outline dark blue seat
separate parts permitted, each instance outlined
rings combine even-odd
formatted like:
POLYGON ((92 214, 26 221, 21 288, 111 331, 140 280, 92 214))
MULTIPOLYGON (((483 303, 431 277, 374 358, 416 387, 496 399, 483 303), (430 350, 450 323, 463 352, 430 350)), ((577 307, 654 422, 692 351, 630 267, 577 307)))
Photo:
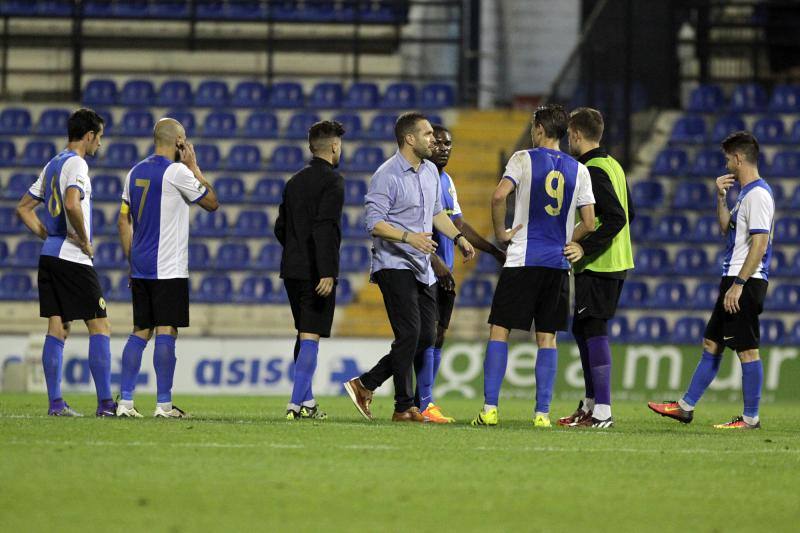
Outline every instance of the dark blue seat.
POLYGON ((115 105, 117 102, 117 87, 114 81, 109 79, 95 79, 89 81, 83 90, 82 101, 85 104, 94 106, 101 105, 115 105))
POLYGON ((654 208, 662 205, 664 198, 664 194, 663 187, 659 181, 643 181, 635 183, 631 189, 633 204, 636 208, 654 208))
POLYGON ((26 273, 12 272, 7 272, 0 277, 0 299, 7 300, 27 300, 35 298, 35 294, 30 277, 26 273))
POLYGON ((303 165, 304 158, 302 149, 296 146, 290 146, 282 145, 276 147, 272 153, 268 167, 269 171, 280 172, 294 172, 300 169, 303 165))
POLYGON ((651 303, 653 307, 663 309, 679 309, 683 307, 688 300, 688 292, 686 286, 681 282, 670 281, 661 283, 656 286, 651 303))
POLYGON ((475 273, 486 274, 495 274, 499 273, 502 266, 495 257, 488 253, 482 252, 478 254, 477 262, 475 268, 475 273))
POLYGON ((363 214, 351 218, 345 211, 342 216, 341 227, 343 237, 349 239, 365 239, 370 237, 366 230, 365 219, 363 214))
POLYGON ((30 132, 32 120, 30 113, 27 109, 17 108, 5 108, 0 113, 0 135, 26 135, 30 132))
POLYGON ((636 217, 630 223, 630 227, 631 237, 638 241, 646 240, 652 228, 653 220, 651 216, 639 214, 637 213, 636 217))
POLYGON ((266 7, 258 0, 240 0, 227 3, 227 18, 235 20, 266 20, 266 7))
POLYGON ((192 105, 193 97, 191 86, 189 82, 185 80, 166 80, 159 88, 155 101, 157 106, 166 107, 176 107, 180 108, 192 105))
POLYGON ((695 177, 714 177, 727 173, 725 156, 717 149, 712 150, 705 150, 698 152, 692 165, 689 170, 689 175, 695 177))
POLYGON ((670 143, 675 144, 698 144, 705 142, 706 132, 705 122, 702 117, 696 116, 685 116, 678 119, 674 124, 670 137, 670 143))
POLYGON ((224 108, 229 104, 230 96, 228 86, 225 82, 218 80, 205 80, 199 84, 194 96, 194 106, 207 107, 224 108))
POLYGON ((351 109, 374 109, 378 106, 379 100, 379 92, 376 84, 367 82, 359 82, 351 85, 348 89, 346 95, 342 104, 344 108, 351 109))
POLYGON ((191 296, 194 301, 205 303, 218 303, 231 301, 233 298, 233 285, 231 279, 227 276, 223 274, 218 274, 214 275, 208 275, 203 278, 197 291, 191 296))
POLYGON ((218 248, 215 263, 215 268, 219 270, 240 270, 248 268, 250 263, 250 249, 245 243, 224 243, 218 248))
POLYGON ((643 316, 637 320, 629 337, 632 342, 643 343, 663 343, 669 341, 669 329, 666 321, 663 317, 649 316, 643 316))
POLYGON ((92 180, 92 199, 99 201, 121 201, 121 196, 123 187, 120 178, 115 175, 96 175, 92 180))
POLYGON ((201 2, 196 3, 196 15, 198 19, 205 20, 220 20, 225 18, 225 3, 221 0, 213 0, 209 1, 201 2))
POLYGON ((247 117, 242 133, 243 138, 269 139, 278 138, 279 132, 278 119, 274 113, 261 111, 255 111, 247 117))
POLYGON ((236 117, 233 113, 224 111, 214 111, 206 115, 203 126, 202 136, 206 138, 231 138, 237 136, 237 124, 236 117))
POLYGON ((397 2, 394 0, 368 0, 358 3, 359 8, 358 17, 360 21, 367 23, 396 23, 401 24, 407 22, 408 5, 402 2, 397 2))
POLYGON ((616 316, 609 320, 607 324, 607 329, 611 342, 626 342, 630 333, 627 317, 623 316, 616 316))
POLYGON ((154 117, 150 112, 146 111, 133 110, 125 113, 119 128, 118 134, 123 136, 140 137, 149 137, 153 135, 154 121, 154 117))
POLYGON ((785 253, 781 250, 775 249, 773 248, 768 266, 770 279, 776 277, 793 276, 792 267, 785 253))
POLYGON ((709 262, 709 267, 707 271, 707 275, 718 277, 721 275, 723 266, 726 256, 725 249, 716 252, 713 260, 709 262))
POLYGON ((673 268, 673 272, 680 275, 694 276, 700 273, 706 272, 708 268, 708 258, 705 250, 701 248, 692 247, 694 248, 686 248, 679 250, 676 254, 673 268))
POLYGON ((671 341, 680 344, 690 344, 694 345, 699 344, 702 340, 704 335, 706 323, 703 319, 694 317, 680 317, 675 323, 671 341))
POLYGON ((138 151, 136 144, 130 143, 113 143, 105 150, 105 157, 101 159, 100 164, 105 167, 130 170, 139 160, 138 151))
POLYGON ((0 266, 4 266, 8 264, 9 258, 9 250, 8 246, 6 242, 0 239, 0 266))
POLYGON ((127 302, 131 302, 131 289, 128 287, 129 279, 127 275, 123 275, 118 278, 117 285, 113 287, 110 293, 104 293, 105 297, 110 300, 114 301, 127 302))
POLYGON ((795 346, 800 345, 800 320, 797 320, 789 333, 786 338, 786 343, 790 345, 795 346))
POLYGON ((261 153, 258 146, 250 144, 238 144, 232 146, 227 158, 226 167, 231 170, 248 171, 258 170, 262 168, 261 161, 261 153))
POLYGON ((800 218, 783 217, 775 222, 774 231, 774 240, 779 243, 786 244, 800 244, 800 218))
MULTIPOLYGON (((789 265, 788 264, 789 275, 800 276, 800 251, 798 251, 793 257, 789 265)), ((777 250, 773 250, 773 254, 775 254, 777 250)), ((781 273, 777 273, 778 276, 782 275, 781 273)), ((770 272, 771 275, 775 273, 770 272)))
POLYGON ((361 116, 356 113, 340 113, 333 117, 333 120, 340 122, 344 128, 346 132, 345 134, 347 139, 356 140, 364 138, 364 134, 362 130, 362 123, 361 116))
POLYGON ((344 183, 344 201, 345 205, 364 205, 364 197, 367 192, 367 184, 362 180, 354 180, 346 179, 344 183))
POLYGON ((109 18, 113 16, 112 4, 112 0, 88 0, 84 2, 83 11, 84 16, 91 18, 109 18))
POLYGON ((748 83, 735 87, 731 97, 731 111, 739 113, 761 113, 765 111, 768 101, 767 93, 762 86, 754 83, 748 83))
POLYGON ((118 242, 108 241, 97 245, 95 249, 94 266, 100 269, 121 269, 127 267, 128 263, 124 255, 122 248, 118 242))
POLYGON ((695 288, 693 296, 690 301, 691 308, 698 310, 705 310, 709 311, 714 308, 719 292, 719 284, 717 283, 704 282, 698 284, 695 288))
POLYGON ((783 321, 779 319, 762 319, 759 321, 760 331, 760 343, 768 345, 780 345, 786 343, 785 327, 783 321))
POLYGON ((239 212, 236 221, 230 232, 231 235, 239 237, 265 237, 270 235, 269 230, 269 220, 267 214, 262 211, 247 210, 239 212))
POLYGON ((128 106, 152 106, 155 100, 155 89, 151 81, 142 79, 128 80, 120 91, 118 104, 128 106))
POLYGON ((320 120, 319 116, 314 113, 298 112, 291 117, 284 135, 285 139, 290 139, 299 140, 308 138, 308 132, 312 125, 320 120))
POLYGON ((370 253, 368 247, 364 245, 354 244, 346 244, 341 247, 340 254, 340 270, 343 272, 359 272, 367 270, 370 264, 370 253))
POLYGON ((194 136, 196 128, 196 118, 194 112, 180 109, 172 109, 165 114, 166 117, 172 118, 180 122, 184 129, 188 138, 194 136))
POLYGON ((461 286, 458 296, 458 305, 466 307, 486 307, 492 304, 493 292, 493 287, 491 281, 484 279, 467 279, 461 286))
POLYGON ((741 131, 746 129, 745 122, 737 115, 729 115, 720 118, 716 121, 711 131, 710 140, 713 144, 718 144, 731 134, 737 131, 741 131))
POLYGON ((666 215, 659 220, 653 229, 650 236, 650 240, 656 240, 662 242, 679 242, 683 241, 688 233, 688 219, 682 215, 666 215))
POLYGON ((774 155, 771 163, 767 168, 762 170, 763 175, 768 177, 783 178, 790 178, 800 176, 800 151, 781 151, 774 155))
POLYGON ((390 84, 386 89, 380 104, 380 107, 384 109, 408 109, 416 106, 416 87, 409 83, 399 82, 390 84))
POLYGON ((374 140, 385 140, 383 141, 395 140, 395 135, 394 131, 396 122, 398 117, 396 115, 388 114, 376 114, 373 118, 368 129, 363 137, 374 140))
POLYGON ((104 273, 98 273, 98 280, 101 290, 101 292, 106 300, 112 300, 113 288, 113 283, 110 276, 104 273))
POLYGON ((12 174, 5 186, 0 189, 0 199, 15 200, 19 200, 22 196, 26 194, 38 177, 34 174, 22 173, 12 174))
POLYGON ((273 287, 271 279, 267 276, 255 275, 246 277, 242 282, 239 290, 234 297, 234 301, 241 303, 268 303, 273 292, 273 287))
POLYGON ((104 210, 97 208, 93 208, 91 214, 91 223, 92 233, 95 235, 117 235, 117 231, 116 220, 108 220, 104 210))
POLYGON ((705 243, 714 243, 719 242, 720 234, 718 219, 715 215, 706 215, 698 218, 688 239, 692 242, 705 243))
POLYGON ((268 243, 263 245, 253 262, 251 267, 259 270, 274 271, 276 272, 280 270, 283 249, 281 245, 276 243, 268 243))
POLYGON ((56 147, 52 142, 46 141, 29 141, 26 145, 23 152, 19 157, 18 164, 22 166, 42 167, 51 159, 56 155, 56 147))
POLYGON ((753 134, 761 145, 770 145, 781 144, 785 141, 786 133, 783 121, 779 118, 769 117, 765 117, 756 121, 753 128, 753 134))
POLYGON ((724 107, 725 103, 725 98, 722 89, 716 85, 700 85, 691 92, 687 111, 701 113, 713 113, 721 111, 724 107))
POLYGON ((346 161, 346 168, 351 171, 360 172, 373 172, 385 161, 383 150, 377 146, 359 146, 353 153, 350 159, 346 161))
POLYGON ((663 275, 670 269, 669 258, 666 250, 658 248, 639 248, 636 253, 634 262, 635 266, 635 270, 637 274, 659 275, 663 275))
POLYGON ((798 185, 791 196, 791 198, 787 199, 788 208, 792 210, 800 210, 800 185, 798 185))
POLYGON ((22 240, 17 243, 14 253, 9 259, 9 263, 13 266, 23 268, 33 268, 38 266, 39 257, 42 247, 42 240, 22 240))
POLYGON ((16 151, 14 143, 10 141, 0 140, 0 166, 13 166, 16 162, 16 151))
POLYGON ((675 209, 702 210, 706 211, 714 207, 714 199, 711 194, 707 185, 703 182, 683 181, 678 184, 673 198, 672 207, 675 209))
POLYGON ((766 299, 765 308, 780 311, 797 311, 800 307, 800 285, 790 284, 783 284, 774 288, 766 299))
POLYGON ((336 293, 336 302, 342 304, 347 304, 352 302, 354 298, 354 293, 351 286, 350 281, 346 278, 340 278, 337 280, 336 293))
POLYGON ((104 136, 107 138, 111 136, 114 131, 114 126, 115 122, 112 114, 109 110, 105 109, 95 108, 95 112, 103 119, 103 126, 104 136))
POLYGON ((146 0, 127 0, 116 2, 112 8, 113 15, 116 17, 127 18, 146 18, 150 16, 148 8, 150 3, 146 0))
POLYGON ((24 227, 17 216, 14 207, 6 207, 0 206, 0 233, 5 234, 13 234, 20 233, 24 227))
POLYGON ((245 201, 245 188, 243 180, 238 177, 223 176, 216 179, 214 183, 214 188, 218 198, 221 203, 239 203, 245 201))
POLYGON ((283 180, 275 178, 262 178, 257 182, 253 192, 247 196, 251 203, 279 205, 282 201, 283 190, 286 183, 283 180))
POLYGON ((688 156, 684 150, 672 148, 661 150, 657 156, 653 164, 651 172, 652 176, 678 176, 686 173, 688 166, 688 156))
POLYGON ((441 109, 455 106, 455 97, 453 88, 450 84, 435 83, 431 83, 424 86, 421 91, 419 104, 421 108, 430 109, 441 109))
POLYGON ((209 269, 211 265, 210 252, 207 244, 203 243, 190 242, 188 246, 188 265, 190 270, 204 270, 209 269))
POLYGON ((269 91, 265 85, 259 82, 249 81, 244 81, 238 83, 235 87, 231 96, 231 106, 242 108, 261 108, 266 106, 268 102, 269 91))
POLYGON ((220 166, 220 160, 221 158, 219 149, 216 145, 210 144, 196 144, 194 146, 197 162, 199 166, 202 170, 217 170, 220 166))
POLYGON ((321 82, 314 86, 309 96, 308 100, 307 107, 315 109, 337 109, 341 107, 343 96, 343 88, 340 83, 330 82, 321 82))
POLYGON ((201 210, 196 214, 191 230, 192 235, 203 237, 223 237, 227 232, 227 215, 222 211, 207 212, 201 210))
POLYGON ((622 308, 642 308, 647 306, 649 293, 647 285, 643 282, 633 281, 627 281, 623 286, 623 287, 618 305, 622 308))
POLYGON ((159 0, 150 3, 149 12, 150 17, 160 19, 187 19, 190 15, 190 3, 183 0, 159 0))
POLYGON ((790 199, 786 196, 784 188, 780 183, 773 183, 769 185, 772 190, 772 194, 774 202, 776 208, 784 208, 789 206, 789 201, 790 199))
POLYGON ((42 112, 34 129, 34 133, 38 135, 46 135, 48 136, 63 135, 67 132, 67 124, 70 113, 68 110, 62 109, 48 108, 42 112))
POLYGON ((794 85, 777 85, 773 90, 772 96, 768 108, 769 112, 778 113, 800 113, 800 86, 794 85))

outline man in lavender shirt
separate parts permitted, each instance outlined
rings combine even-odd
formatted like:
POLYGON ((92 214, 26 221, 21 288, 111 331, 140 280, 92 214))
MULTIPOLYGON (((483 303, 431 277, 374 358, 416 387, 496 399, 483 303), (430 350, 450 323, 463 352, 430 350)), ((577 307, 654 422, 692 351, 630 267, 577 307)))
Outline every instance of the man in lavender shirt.
POLYGON ((437 167, 425 158, 431 158, 434 139, 433 127, 421 113, 405 113, 399 117, 394 128, 399 150, 380 166, 373 176, 365 201, 367 229, 373 237, 371 281, 379 285, 395 337, 390 353, 384 356, 371 370, 345 383, 345 389, 362 415, 371 421, 370 405, 373 391, 393 376, 395 391, 395 406, 392 421, 425 422, 425 418, 414 405, 413 367, 422 363, 423 351, 434 343, 437 312, 435 284, 437 280, 431 266, 430 254, 435 252, 437 244, 432 238, 432 228, 454 241, 467 261, 474 256, 474 249, 454 225, 441 206, 441 183, 437 167))

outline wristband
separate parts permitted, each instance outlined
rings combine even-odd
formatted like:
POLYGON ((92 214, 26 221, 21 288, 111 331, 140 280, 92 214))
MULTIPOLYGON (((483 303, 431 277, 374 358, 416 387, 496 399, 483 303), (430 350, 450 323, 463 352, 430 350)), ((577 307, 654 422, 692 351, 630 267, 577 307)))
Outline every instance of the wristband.
POLYGON ((734 280, 734 284, 742 286, 746 284, 746 280, 738 276, 736 276, 734 280))
POLYGON ((402 236, 401 239, 402 242, 405 243, 407 242, 408 232, 409 231, 404 231, 402 236))
POLYGON ((460 238, 464 237, 463 233, 459 233, 452 239, 454 244, 457 245, 460 238))

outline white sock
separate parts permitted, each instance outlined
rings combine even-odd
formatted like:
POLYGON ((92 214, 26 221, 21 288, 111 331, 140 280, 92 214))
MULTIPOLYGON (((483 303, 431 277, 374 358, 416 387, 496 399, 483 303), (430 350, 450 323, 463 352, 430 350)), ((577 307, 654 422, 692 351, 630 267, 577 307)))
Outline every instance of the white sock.
POLYGON ((536 418, 538 416, 542 416, 546 418, 549 418, 549 412, 543 413, 544 412, 540 412, 536 411, 538 412, 534 412, 534 418, 536 418))
POLYGON ((593 417, 598 420, 606 420, 611 417, 611 406, 607 404, 595 404, 593 411, 593 417))
POLYGON ((678 402, 679 406, 685 411, 690 411, 690 412, 694 410, 694 406, 692 406, 687 403, 682 398, 678 400, 678 402))
POLYGON ((172 402, 167 402, 163 403, 157 403, 157 407, 162 409, 164 412, 168 412, 172 410, 173 406, 172 407, 172 402))
POLYGON ((750 425, 754 425, 758 423, 759 419, 759 417, 758 416, 754 417, 750 417, 745 415, 743 415, 743 419, 746 423, 750 425))
POLYGON ((119 405, 124 407, 127 409, 132 409, 134 406, 134 401, 132 400, 126 400, 120 399, 118 403, 119 405))
POLYGON ((584 398, 583 403, 582 410, 586 413, 593 410, 594 408, 595 402, 594 398, 584 398))
POLYGON ((488 413, 490 410, 495 409, 498 407, 496 405, 484 404, 483 409, 483 413, 488 413))
POLYGON ((302 404, 301 405, 308 408, 314 408, 317 404, 316 400, 314 399, 313 399, 306 401, 302 402, 302 404))
POLYGON ((291 410, 297 412, 299 412, 300 408, 300 405, 294 404, 290 402, 290 403, 287 404, 287 410, 291 410))

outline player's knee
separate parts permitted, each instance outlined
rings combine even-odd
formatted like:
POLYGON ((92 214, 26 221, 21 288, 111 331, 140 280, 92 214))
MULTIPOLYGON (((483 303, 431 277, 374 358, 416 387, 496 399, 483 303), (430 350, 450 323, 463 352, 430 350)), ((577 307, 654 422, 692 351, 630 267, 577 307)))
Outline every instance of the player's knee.
POLYGON ((91 335, 101 335, 110 336, 111 332, 110 321, 106 318, 97 318, 86 322, 88 330, 91 335))
POLYGON ((508 342, 509 330, 500 326, 494 325, 490 325, 490 341, 508 342))
MULTIPOLYGON (((177 338, 178 333, 177 328, 170 326, 156 326, 155 331, 156 335, 170 335, 177 338)), ((302 337, 302 335, 300 340, 304 340, 302 337)))
POLYGON ((48 326, 47 335, 58 339, 62 341, 65 341, 69 335, 69 323, 62 323, 60 319, 56 320, 49 320, 48 326))
POLYGON ((747 363, 756 361, 760 359, 759 350, 757 349, 751 349, 747 350, 744 350, 740 352, 736 352, 742 364, 743 363, 747 363))
POLYGON ((703 341, 703 350, 714 355, 721 355, 723 351, 723 347, 714 341, 704 338, 703 341))
POLYGON ((536 332, 536 340, 538 348, 556 348, 556 337, 555 333, 545 332, 536 332))

